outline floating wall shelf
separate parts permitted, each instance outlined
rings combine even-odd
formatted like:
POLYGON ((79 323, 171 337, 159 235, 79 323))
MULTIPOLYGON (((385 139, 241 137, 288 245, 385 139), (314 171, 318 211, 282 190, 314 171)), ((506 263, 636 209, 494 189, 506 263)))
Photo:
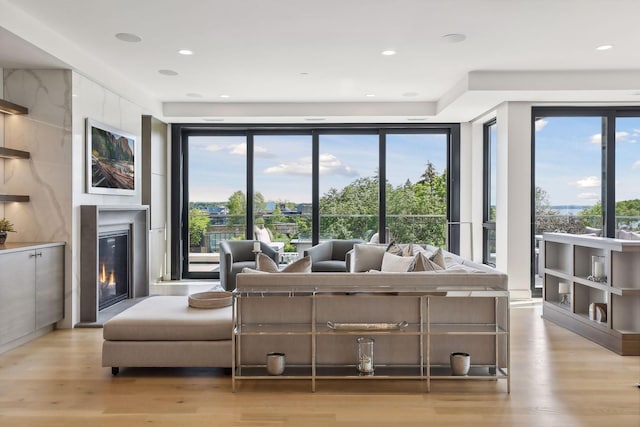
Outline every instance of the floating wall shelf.
POLYGON ((29 202, 30 198, 28 195, 0 195, 0 202, 29 202))
POLYGON ((18 105, 2 99, 0 99, 0 113, 13 115, 20 114, 28 114, 28 108, 18 105))
POLYGON ((30 153, 25 151, 18 150, 2 147, 0 147, 0 158, 13 159, 29 159, 30 157, 30 153))

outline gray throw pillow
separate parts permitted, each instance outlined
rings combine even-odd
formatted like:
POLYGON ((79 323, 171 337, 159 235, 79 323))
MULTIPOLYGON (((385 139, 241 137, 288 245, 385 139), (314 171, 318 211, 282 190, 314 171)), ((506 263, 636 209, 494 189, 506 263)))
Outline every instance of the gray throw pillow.
POLYGON ((443 269, 446 269, 447 267, 444 257, 444 255, 441 249, 442 248, 438 248, 434 254, 430 257, 428 258, 443 269))

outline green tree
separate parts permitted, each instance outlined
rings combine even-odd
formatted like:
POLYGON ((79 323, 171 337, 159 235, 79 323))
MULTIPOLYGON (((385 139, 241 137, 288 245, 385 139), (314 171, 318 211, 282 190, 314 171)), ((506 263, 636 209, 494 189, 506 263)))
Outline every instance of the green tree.
POLYGON ((210 219, 207 213, 204 212, 197 209, 191 209, 189 212, 189 231, 190 247, 196 247, 201 246, 203 240, 204 234, 206 231, 210 222, 210 219))
POLYGON ((541 234, 545 232, 558 232, 576 234, 583 234, 586 226, 585 219, 574 215, 560 215, 559 212, 551 208, 548 197, 548 193, 543 188, 535 186, 535 234, 541 234))
MULTIPOLYGON (((618 228, 627 228, 635 230, 640 230, 640 199, 631 199, 629 200, 619 201, 615 203, 616 226, 618 228)), ((600 223, 602 216, 602 205, 599 201, 595 205, 587 209, 580 211, 578 215, 584 219, 585 223, 587 223, 591 226, 600 228, 600 224, 592 225, 591 224, 595 222, 600 223)))

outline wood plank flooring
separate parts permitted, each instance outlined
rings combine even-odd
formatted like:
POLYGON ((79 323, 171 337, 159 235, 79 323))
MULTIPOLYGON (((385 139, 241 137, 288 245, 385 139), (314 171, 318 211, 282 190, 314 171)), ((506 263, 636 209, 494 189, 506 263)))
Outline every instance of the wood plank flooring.
POLYGON ((237 393, 232 393, 230 377, 215 369, 123 369, 118 377, 112 377, 109 368, 100 368, 102 329, 80 329, 56 331, 25 345, 0 355, 0 426, 111 426, 153 425, 158 426, 243 426, 377 427, 400 426, 557 426, 640 427, 640 390, 635 385, 640 379, 640 357, 620 356, 540 318, 540 304, 516 304, 512 307, 512 393, 507 395, 505 381, 432 381, 432 393, 423 393, 420 381, 318 381, 316 394, 311 392, 307 381, 243 381, 237 393))

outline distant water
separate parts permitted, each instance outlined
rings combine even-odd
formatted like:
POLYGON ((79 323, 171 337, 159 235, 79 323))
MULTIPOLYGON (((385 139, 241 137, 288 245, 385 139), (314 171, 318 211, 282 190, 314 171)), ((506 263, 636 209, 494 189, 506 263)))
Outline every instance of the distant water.
POLYGON ((578 205, 558 205, 554 206, 551 206, 551 210, 552 209, 556 211, 561 215, 576 215, 581 211, 585 209, 591 208, 593 206, 585 205, 582 206, 578 205))

